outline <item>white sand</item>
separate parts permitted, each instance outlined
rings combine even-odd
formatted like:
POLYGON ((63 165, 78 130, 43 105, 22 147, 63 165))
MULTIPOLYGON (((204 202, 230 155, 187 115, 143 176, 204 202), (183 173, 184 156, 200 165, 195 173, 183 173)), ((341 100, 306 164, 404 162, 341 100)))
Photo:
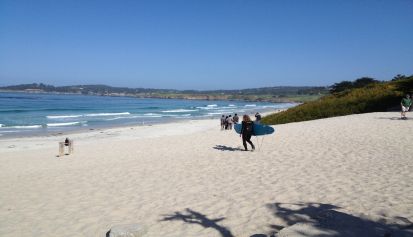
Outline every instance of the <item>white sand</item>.
MULTIPOLYGON (((64 136, 0 140, 0 236, 104 236, 112 225, 138 223, 146 229, 146 236, 251 236, 255 234, 272 234, 299 221, 302 225, 294 227, 313 233, 344 233, 343 227, 336 224, 345 221, 344 228, 350 229, 369 218, 371 226, 379 225, 378 219, 382 218, 389 223, 408 225, 408 220, 413 221, 413 120, 401 121, 396 113, 371 113, 276 126, 276 133, 265 137, 261 151, 245 152, 237 150, 242 147, 240 139, 233 131, 219 131, 219 121, 208 120, 140 127, 112 129, 69 135, 75 142, 75 154, 57 159, 58 147, 56 142, 64 140, 64 136), (323 222, 323 228, 312 230, 318 223, 323 222), (330 204, 341 208, 332 213, 330 204), (302 206, 292 205, 303 202, 302 206)), ((296 236, 293 228, 285 228, 278 236, 296 236)))

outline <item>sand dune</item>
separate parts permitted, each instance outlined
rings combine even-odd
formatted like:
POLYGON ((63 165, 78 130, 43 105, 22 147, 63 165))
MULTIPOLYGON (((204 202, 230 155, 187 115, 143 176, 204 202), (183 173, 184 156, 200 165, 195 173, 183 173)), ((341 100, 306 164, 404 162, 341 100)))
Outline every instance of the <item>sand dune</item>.
POLYGON ((398 113, 370 113, 276 126, 276 133, 265 137, 260 151, 252 152, 241 151, 241 139, 232 131, 220 131, 218 120, 203 120, 180 123, 99 130, 69 135, 75 142, 75 154, 57 158, 57 142, 63 140, 64 136, 57 136, 0 140, 0 236, 103 236, 114 225, 139 223, 145 230, 145 236, 206 236, 251 236, 255 234, 286 236, 300 236, 300 230, 314 235, 339 236, 380 235, 391 233, 395 236, 413 236, 413 120, 402 121, 397 119, 398 113))

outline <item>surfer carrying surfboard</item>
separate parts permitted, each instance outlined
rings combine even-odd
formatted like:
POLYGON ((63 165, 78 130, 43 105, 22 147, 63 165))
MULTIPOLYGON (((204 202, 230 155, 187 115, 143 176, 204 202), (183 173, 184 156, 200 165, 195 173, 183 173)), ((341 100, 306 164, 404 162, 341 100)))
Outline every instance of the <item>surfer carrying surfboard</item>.
POLYGON ((234 129, 236 133, 240 134, 240 135, 243 139, 243 144, 246 151, 247 147, 246 142, 250 143, 252 147, 253 151, 255 147, 250 140, 251 136, 253 135, 257 137, 257 139, 258 150, 260 150, 265 135, 273 134, 275 130, 273 127, 267 125, 257 124, 256 122, 252 122, 249 116, 244 114, 242 124, 234 124, 234 129), (261 137, 261 143, 258 138, 260 135, 261 137))
POLYGON ((253 151, 255 150, 255 146, 254 145, 251 141, 251 137, 254 133, 254 123, 253 123, 248 115, 244 115, 243 118, 241 130, 240 135, 241 138, 242 136, 243 145, 245 149, 245 151, 248 151, 247 144, 246 145, 247 141, 251 146, 253 151))

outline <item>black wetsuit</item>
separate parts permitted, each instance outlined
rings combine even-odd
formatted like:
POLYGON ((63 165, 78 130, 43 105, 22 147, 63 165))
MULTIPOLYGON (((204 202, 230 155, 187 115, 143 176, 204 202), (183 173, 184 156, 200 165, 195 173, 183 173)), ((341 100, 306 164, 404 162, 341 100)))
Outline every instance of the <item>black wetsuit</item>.
POLYGON ((243 121, 242 122, 242 126, 241 131, 244 149, 248 151, 246 142, 248 142, 251 146, 254 151, 255 147, 253 143, 250 141, 251 137, 254 133, 253 129, 253 125, 254 125, 252 121, 247 122, 243 121))
POLYGON ((257 113, 255 116, 256 120, 256 123, 258 124, 262 123, 260 122, 261 120, 261 115, 257 113))

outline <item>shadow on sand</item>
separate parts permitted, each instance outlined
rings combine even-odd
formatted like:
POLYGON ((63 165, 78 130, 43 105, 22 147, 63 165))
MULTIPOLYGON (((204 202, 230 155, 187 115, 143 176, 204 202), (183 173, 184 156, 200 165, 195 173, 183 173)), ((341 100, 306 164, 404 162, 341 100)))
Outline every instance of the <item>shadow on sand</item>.
MULTIPOLYGON (((413 237, 413 223, 405 217, 383 218, 372 220, 369 218, 359 217, 346 213, 339 207, 331 204, 315 203, 272 203, 266 205, 274 217, 283 221, 286 226, 269 224, 270 230, 267 234, 254 234, 249 237, 267 237, 286 236, 309 237, 413 237)), ((173 214, 167 215, 160 221, 181 221, 187 224, 194 224, 202 226, 204 228, 210 228, 214 229, 219 233, 221 237, 235 237, 229 228, 217 223, 225 219, 224 217, 212 219, 201 213, 188 208, 181 212, 176 212, 173 214)))
MULTIPOLYGON (((405 119, 401 119, 401 117, 377 117, 376 119, 391 120, 397 120, 395 121, 399 120, 403 120, 405 119)), ((410 120, 408 119, 407 119, 406 120, 410 120)))
POLYGON ((171 215, 167 215, 161 220, 164 221, 182 221, 189 224, 196 224, 201 226, 205 228, 212 228, 219 232, 222 237, 234 237, 234 236, 229 229, 217 223, 225 219, 223 217, 215 219, 209 219, 207 216, 200 213, 187 208, 184 212, 175 212, 175 213, 171 215))
POLYGON ((267 205, 275 217, 280 218, 288 225, 286 227, 274 225, 269 226, 274 230, 274 234, 281 231, 288 235, 296 233, 296 236, 320 236, 349 237, 355 237, 362 236, 371 237, 375 236, 380 237, 413 237, 413 223, 406 218, 402 217, 396 217, 391 220, 382 218, 374 221, 366 218, 358 217, 339 211, 340 207, 331 204, 315 203, 275 203, 267 205), (303 233, 306 229, 307 233, 303 233), (303 224, 306 226, 304 229, 303 224))
POLYGON ((216 146, 212 148, 217 150, 224 151, 244 151, 244 150, 240 148, 236 148, 230 147, 223 145, 214 145, 216 146))

